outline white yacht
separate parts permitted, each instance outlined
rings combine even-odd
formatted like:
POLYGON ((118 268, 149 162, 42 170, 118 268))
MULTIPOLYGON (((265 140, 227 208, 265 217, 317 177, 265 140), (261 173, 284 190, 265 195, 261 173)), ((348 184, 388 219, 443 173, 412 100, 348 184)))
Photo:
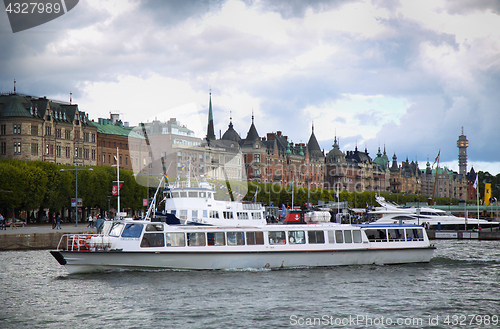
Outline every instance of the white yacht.
POLYGON ((460 230, 476 228, 479 226, 483 228, 498 227, 500 223, 496 222, 490 222, 486 220, 460 217, 449 214, 443 210, 426 207, 402 207, 387 200, 383 197, 377 195, 376 200, 381 205, 367 214, 374 216, 381 216, 375 223, 380 224, 393 223, 397 223, 401 222, 406 224, 423 225, 433 229, 452 230, 460 230))

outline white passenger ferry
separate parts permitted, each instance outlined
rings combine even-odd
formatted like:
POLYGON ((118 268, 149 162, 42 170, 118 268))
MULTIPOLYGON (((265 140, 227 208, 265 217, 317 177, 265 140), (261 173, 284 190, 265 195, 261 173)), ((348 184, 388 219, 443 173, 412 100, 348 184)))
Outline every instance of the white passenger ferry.
POLYGON ((270 269, 361 264, 392 264, 429 262, 435 248, 431 246, 424 228, 414 225, 351 225, 330 223, 247 226, 170 225, 152 220, 121 219, 114 221, 105 221, 99 234, 65 234, 61 239, 57 249, 50 252, 55 259, 71 273, 76 273, 122 269, 186 269, 190 270, 268 268, 270 269))

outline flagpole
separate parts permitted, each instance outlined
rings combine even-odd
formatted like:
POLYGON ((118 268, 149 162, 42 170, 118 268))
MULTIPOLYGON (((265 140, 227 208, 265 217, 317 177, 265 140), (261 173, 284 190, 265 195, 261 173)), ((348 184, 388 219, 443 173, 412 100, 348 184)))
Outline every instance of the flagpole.
MULTIPOLYGON (((479 192, 478 194, 479 187, 478 189, 478 184, 476 184, 476 188, 477 204, 477 213, 478 227, 478 231, 479 229, 479 192)), ((476 183, 477 181, 477 176, 476 178, 476 183)))
POLYGON ((117 161, 117 209, 119 214, 120 212, 120 184, 119 167, 119 149, 117 146, 117 157, 116 155, 117 161))

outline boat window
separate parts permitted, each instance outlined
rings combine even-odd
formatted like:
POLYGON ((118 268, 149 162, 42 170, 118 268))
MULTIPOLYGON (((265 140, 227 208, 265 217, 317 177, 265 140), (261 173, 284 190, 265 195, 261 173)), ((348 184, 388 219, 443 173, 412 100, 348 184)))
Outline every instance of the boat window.
POLYGON ((334 231, 328 231, 327 230, 328 240, 330 244, 334 244, 335 242, 334 235, 334 231))
POLYGON ((190 232, 192 233, 187 233, 187 242, 188 246, 204 246, 205 244, 205 233, 203 232, 190 232))
POLYGON ((243 245, 245 244, 244 237, 244 232, 227 232, 227 245, 243 245))
POLYGON ((184 209, 185 210, 180 210, 179 213, 179 219, 187 220, 185 219, 187 219, 187 215, 188 211, 184 209))
POLYGON ((374 242, 386 242, 387 240, 386 230, 384 229, 370 229, 365 231, 369 241, 374 242))
POLYGON ((246 235, 247 245, 263 245, 264 243, 264 241, 263 232, 246 232, 246 235))
POLYGON ((110 236, 119 237, 124 226, 124 224, 120 223, 114 223, 109 233, 110 236))
POLYGON ((252 219, 256 220, 257 219, 262 219, 261 213, 259 212, 252 212, 252 219))
POLYGON ((286 239, 285 232, 283 231, 269 231, 268 236, 269 234, 269 244, 284 244, 286 243, 286 239))
POLYGON ((143 225, 141 224, 126 224, 125 228, 121 236, 124 237, 128 237, 137 238, 141 236, 143 228, 143 225))
POLYGON ((207 192, 207 198, 211 198, 212 197, 212 193, 211 192, 207 192))
POLYGON ((140 246, 143 247, 164 247, 164 234, 162 233, 145 233, 141 242, 140 246))
POLYGON ((163 224, 148 224, 146 227, 146 231, 163 231, 163 224))
POLYGON ((180 192, 180 197, 182 198, 186 198, 187 196, 187 192, 183 191, 180 192))
POLYGON ((248 213, 246 212, 237 212, 237 218, 242 220, 249 219, 248 213))
POLYGON ((225 241, 224 232, 208 232, 207 235, 207 244, 213 246, 221 246, 225 245, 225 241))
POLYGON ((347 243, 352 243, 352 239, 351 230, 344 230, 344 242, 347 243))
POLYGON ((403 239, 404 234, 404 230, 400 229, 388 229, 388 237, 390 242, 394 241, 398 241, 403 239))
POLYGON ((309 243, 312 244, 318 244, 325 243, 324 234, 324 232, 322 231, 308 231, 308 235, 309 243))
POLYGON ((234 219, 233 212, 229 211, 223 211, 224 220, 225 219, 234 219))
POLYGON ((179 192, 171 192, 172 199, 173 198, 178 198, 179 196, 179 192))
POLYGON ((188 196, 191 198, 196 198, 198 197, 198 193, 195 191, 190 191, 189 193, 188 191, 188 196))
POLYGON ((218 211, 211 210, 209 211, 210 217, 211 218, 217 218, 217 219, 219 218, 219 214, 218 211))
POLYGON ((304 231, 289 231, 288 234, 288 240, 290 244, 305 244, 305 235, 304 231))
POLYGON ((174 233, 170 232, 172 233, 165 233, 166 239, 166 246, 169 247, 180 247, 180 246, 184 247, 185 245, 185 237, 184 233, 174 233))
POLYGON ((359 230, 353 230, 352 232, 353 238, 353 242, 356 243, 362 243, 362 238, 361 231, 359 230))
POLYGON ((406 229, 406 240, 410 241, 413 240, 423 240, 423 234, 422 229, 406 229))
POLYGON ((207 218, 208 216, 208 210, 203 210, 203 218, 207 218))
POLYGON ((343 243, 343 234, 341 230, 336 230, 335 233, 335 239, 337 243, 343 243))
POLYGON ((193 220, 198 218, 198 210, 192 210, 192 218, 193 220))
POLYGON ((206 192, 199 192, 199 197, 202 198, 206 198, 206 192))

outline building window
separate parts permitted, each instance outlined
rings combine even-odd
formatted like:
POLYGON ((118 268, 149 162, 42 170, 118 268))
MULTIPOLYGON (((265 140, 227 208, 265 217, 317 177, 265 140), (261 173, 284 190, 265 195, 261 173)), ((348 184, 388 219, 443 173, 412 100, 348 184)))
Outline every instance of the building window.
POLYGON ((78 139, 80 139, 80 131, 76 130, 75 133, 75 140, 78 139))
POLYGON ((6 153, 6 142, 0 142, 0 154, 5 155, 6 153))
POLYGON ((92 160, 96 160, 96 150, 93 149, 92 152, 92 160))
POLYGON ((13 133, 16 134, 21 134, 21 124, 14 124, 13 127, 13 133))
POLYGON ((46 128, 45 131, 46 129, 45 134, 47 136, 51 136, 51 127, 49 126, 44 127, 46 128))
POLYGON ((89 141, 89 133, 84 133, 84 141, 87 142, 89 141))
POLYGON ((90 154, 90 150, 88 149, 84 149, 84 157, 85 159, 89 159, 90 154))
POLYGON ((71 131, 67 130, 65 130, 65 138, 66 140, 70 140, 71 138, 71 131))
POLYGON ((21 154, 21 143, 19 142, 15 142, 14 145, 14 154, 21 154))
POLYGON ((56 147, 56 155, 57 157, 61 157, 61 147, 62 146, 58 145, 56 147))
POLYGON ((31 135, 36 136, 38 136, 38 125, 33 124, 31 127, 31 135))
POLYGON ((105 161, 105 156, 103 153, 102 158, 102 162, 104 165, 105 161))
POLYGON ((0 135, 5 135, 6 133, 6 126, 7 125, 3 124, 1 125, 0 126, 0 135))
POLYGON ((36 143, 31 143, 31 154, 35 156, 38 156, 38 144, 36 143))
POLYGON ((56 128, 56 138, 59 138, 59 140, 62 136, 62 129, 58 128, 57 130, 56 128))
POLYGON ((70 147, 65 147, 65 154, 66 158, 70 158, 71 154, 71 150, 70 147))
POLYGON ((91 142, 94 143, 96 142, 96 134, 92 134, 91 137, 91 142))

